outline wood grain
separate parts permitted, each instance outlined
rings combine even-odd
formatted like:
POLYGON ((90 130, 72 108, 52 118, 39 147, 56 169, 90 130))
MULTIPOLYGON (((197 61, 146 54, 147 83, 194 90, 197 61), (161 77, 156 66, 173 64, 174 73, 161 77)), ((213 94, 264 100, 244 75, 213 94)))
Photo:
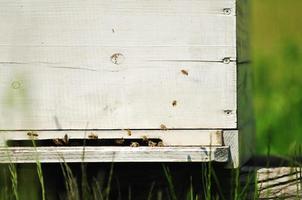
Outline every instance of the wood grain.
POLYGON ((285 200, 294 199, 302 199, 301 178, 301 168, 293 167, 278 167, 276 168, 262 168, 257 171, 258 180, 259 196, 260 199, 287 199, 285 200))
POLYGON ((207 162, 211 161, 220 162, 227 162, 228 158, 228 147, 35 147, 37 148, 31 147, 2 147, 0 150, 0 163, 36 163, 38 159, 42 163, 72 162, 207 162))
POLYGON ((153 1, 123 0, 91 0, 85 1, 73 0, 66 2, 55 0, 37 0, 12 1, 2 0, 0 4, 0 78, 0 126, 2 130, 57 129, 159 129, 162 123, 169 129, 228 129, 236 128, 236 33, 235 0, 227 0, 153 1), (223 58, 227 58, 232 62, 224 64, 223 58), (186 77, 181 73, 182 69, 187 72, 186 77), (225 13, 224 8, 229 8, 230 13, 225 13), (177 106, 171 104, 176 100, 177 106))
POLYGON ((162 1, 114 0, 116 1, 106 0, 99 1, 95 0, 84 1, 72 0, 67 2, 47 0, 38 1, 32 0, 26 0, 24 1, 1 1, 0 45, 17 46, 119 46, 156 46, 160 45, 177 46, 181 45, 206 46, 235 46, 235 4, 233 0, 224 1, 220 0, 213 1, 209 0, 197 1, 199 0, 182 1, 178 0, 170 1, 166 0, 162 1), (231 15, 223 15, 223 8, 231 8, 233 11, 231 15))
POLYGON ((55 129, 143 129, 160 129, 160 125, 164 124, 168 129, 187 128, 236 128, 236 76, 235 63, 226 64, 215 62, 211 63, 193 62, 145 62, 135 65, 126 64, 117 66, 98 65, 96 71, 68 66, 64 67, 59 65, 43 64, 1 64, 0 71, 2 77, 0 86, 1 112, 0 126, 2 130, 55 129), (182 69, 188 70, 188 77, 181 73, 182 69), (177 100, 177 106, 172 105, 173 100, 177 100), (110 71, 111 67, 115 71, 110 71))

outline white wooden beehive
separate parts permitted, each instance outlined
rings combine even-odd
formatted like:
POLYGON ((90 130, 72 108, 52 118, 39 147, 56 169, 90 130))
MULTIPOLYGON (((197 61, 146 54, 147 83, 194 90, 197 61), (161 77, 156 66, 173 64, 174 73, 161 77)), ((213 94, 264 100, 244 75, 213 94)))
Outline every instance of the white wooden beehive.
MULTIPOLYGON (((247 40, 247 0, 157 0, 65 0, 0 0, 0 125, 3 147, 7 140, 20 140, 75 139, 116 139, 120 140, 151 139, 160 139, 164 147, 150 147, 102 146, 86 147, 86 162, 113 161, 208 161, 227 162, 234 167, 248 157, 251 147, 252 129, 249 92, 247 40)), ((31 155, 37 150, 42 162, 59 162, 58 154, 65 156, 65 161, 78 162, 81 158, 82 147, 60 146, 31 148, 27 147, 8 147, 13 149, 10 159, 16 162, 31 162, 37 159, 31 155)), ((0 163, 9 160, 2 154, 0 163)), ((1 151, 8 151, 5 146, 1 151)))

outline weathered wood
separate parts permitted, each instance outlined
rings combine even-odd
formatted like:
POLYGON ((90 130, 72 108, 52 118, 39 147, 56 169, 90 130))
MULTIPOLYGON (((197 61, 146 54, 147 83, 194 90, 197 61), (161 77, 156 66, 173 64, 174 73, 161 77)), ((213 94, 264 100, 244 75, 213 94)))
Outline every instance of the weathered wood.
POLYGON ((220 162, 228 162, 229 148, 224 146, 222 147, 4 147, 0 148, 0 163, 36 163, 38 159, 40 163, 72 162, 207 162, 211 161, 220 162))
POLYGON ((254 192, 248 195, 249 199, 269 199, 302 199, 301 176, 301 157, 289 157, 285 158, 274 156, 258 156, 254 157, 240 169, 240 181, 241 187, 254 192))
POLYGON ((275 199, 277 198, 282 199, 302 199, 301 176, 301 172, 302 174, 301 168, 291 167, 279 167, 277 168, 264 168, 257 170, 257 174, 259 193, 259 199, 275 199))

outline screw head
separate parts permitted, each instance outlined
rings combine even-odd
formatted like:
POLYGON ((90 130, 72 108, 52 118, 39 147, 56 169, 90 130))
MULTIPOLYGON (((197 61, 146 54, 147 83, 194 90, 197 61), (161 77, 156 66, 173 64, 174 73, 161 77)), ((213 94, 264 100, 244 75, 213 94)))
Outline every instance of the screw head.
POLYGON ((14 81, 11 83, 11 87, 14 89, 20 89, 21 87, 21 82, 19 81, 14 81))
POLYGON ((223 12, 225 15, 230 15, 232 12, 231 8, 225 8, 224 7, 223 12))
POLYGON ((231 61, 229 57, 225 57, 227 58, 223 58, 222 62, 225 64, 229 64, 231 61))

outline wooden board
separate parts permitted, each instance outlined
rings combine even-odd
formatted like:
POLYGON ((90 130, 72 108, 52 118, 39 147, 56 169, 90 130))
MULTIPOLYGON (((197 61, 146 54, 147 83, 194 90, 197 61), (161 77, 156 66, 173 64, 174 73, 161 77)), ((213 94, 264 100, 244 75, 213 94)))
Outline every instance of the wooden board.
POLYGON ((0 6, 1 20, 0 31, 1 29, 0 42, 1 45, 15 46, 138 46, 178 46, 235 46, 235 0, 191 0, 187 1, 177 0, 170 1, 166 0, 158 0, 154 1, 142 0, 114 0, 90 0, 86 1, 72 0, 67 2, 63 2, 59 0, 44 0, 40 1, 34 0, 14 1, 2 0, 0 6), (224 15, 224 8, 228 8, 232 9, 231 13, 224 15))
POLYGON ((277 167, 275 168, 262 168, 257 171, 257 176, 259 192, 259 199, 284 199, 288 200, 301 199, 302 197, 301 178, 301 168, 297 167, 277 167))
POLYGON ((220 162, 228 162, 228 147, 35 147, 20 147, 16 148, 10 147, 2 147, 0 150, 0 163, 36 163, 38 159, 40 163, 71 162, 207 162, 211 161, 220 162))
POLYGON ((271 199, 294 200, 302 198, 301 181, 301 168, 287 162, 291 161, 278 158, 276 161, 274 157, 265 157, 265 159, 260 157, 256 157, 252 160, 259 163, 254 167, 252 162, 245 166, 240 169, 240 184, 243 189, 244 187, 246 192, 246 197, 243 199, 257 199, 262 200, 271 199))
POLYGON ((153 1, 141 0, 91 0, 85 1, 33 0, 15 1, 1 0, 0 5, 0 123, 1 130, 61 129, 160 129, 161 123, 170 129, 233 129, 237 127, 236 82, 236 25, 234 0, 192 0, 188 1, 176 0, 157 0, 153 1), (225 57, 232 61, 223 63, 225 57))
POLYGON ((235 64, 212 63, 172 62, 160 63, 146 63, 141 66, 125 66, 125 69, 115 73, 108 71, 100 66, 99 71, 92 71, 61 68, 57 65, 53 68, 48 65, 20 64, 8 64, 0 66, 0 73, 3 77, 1 81, 1 117, 0 126, 2 130, 39 129, 120 129, 159 129, 162 123, 169 129, 186 128, 236 128, 236 97, 235 64), (184 68, 190 75, 181 74, 184 68), (175 100, 177 105, 172 105, 175 100))

